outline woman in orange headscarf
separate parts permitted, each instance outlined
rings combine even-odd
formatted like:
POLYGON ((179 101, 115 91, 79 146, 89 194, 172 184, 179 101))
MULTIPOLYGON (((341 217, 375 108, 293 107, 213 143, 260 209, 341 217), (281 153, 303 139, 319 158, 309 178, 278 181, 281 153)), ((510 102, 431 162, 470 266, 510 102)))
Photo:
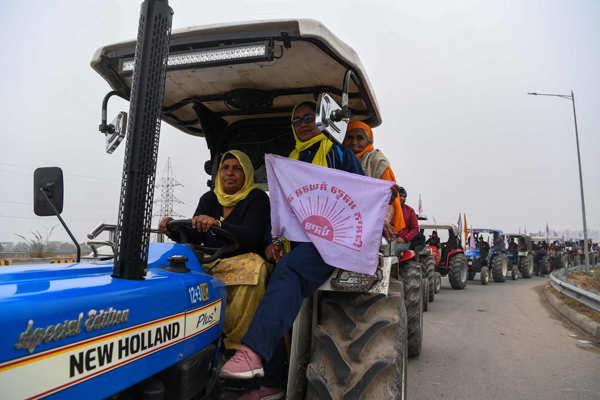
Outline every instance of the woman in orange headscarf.
MULTIPOLYGON (((352 151, 359 160, 366 175, 372 177, 390 181, 397 182, 388 160, 379 149, 375 149, 373 145, 373 133, 371 127, 361 121, 352 121, 348 125, 344 142, 344 145, 352 151)), ((399 197, 397 195, 392 204, 393 208, 393 216, 386 218, 386 221, 390 221, 394 235, 405 227, 405 223, 399 197)))

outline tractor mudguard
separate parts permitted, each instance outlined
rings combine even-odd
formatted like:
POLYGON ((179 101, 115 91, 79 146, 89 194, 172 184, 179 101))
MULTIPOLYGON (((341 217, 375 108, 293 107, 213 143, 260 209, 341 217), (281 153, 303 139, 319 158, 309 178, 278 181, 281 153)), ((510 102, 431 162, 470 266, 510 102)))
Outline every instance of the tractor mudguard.
POLYGON ((149 248, 147 273, 143 281, 112 278, 113 261, 17 266, 0 270, 0 325, 4 327, 0 340, 0 384, 4 399, 41 398, 106 398, 138 383, 199 352, 217 342, 222 331, 225 308, 226 288, 222 282, 206 274, 190 248, 179 244, 152 243, 149 248), (181 273, 165 270, 170 264, 168 258, 177 255, 186 256, 189 272, 181 273))
POLYGON ((402 252, 400 256, 398 258, 398 262, 401 263, 415 258, 416 257, 416 253, 412 250, 409 250, 402 252))
POLYGON ((458 253, 463 253, 465 252, 461 249, 456 249, 451 251, 450 251, 447 256, 446 261, 446 267, 448 267, 451 256, 458 253))

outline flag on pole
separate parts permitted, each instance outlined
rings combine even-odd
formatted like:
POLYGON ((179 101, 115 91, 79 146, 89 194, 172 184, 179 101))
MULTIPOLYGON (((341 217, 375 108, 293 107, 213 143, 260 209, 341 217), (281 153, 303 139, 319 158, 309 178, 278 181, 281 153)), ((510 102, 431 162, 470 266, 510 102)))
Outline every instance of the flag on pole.
POLYGON ((465 244, 467 241, 468 235, 467 228, 467 224, 466 213, 463 213, 463 218, 464 222, 463 226, 464 232, 465 244))
POLYGON ((526 236, 527 234, 527 232, 526 225, 524 225, 524 232, 523 232, 526 236))
POLYGON ((436 226, 438 224, 435 217, 433 217, 433 221, 436 226))
POLYGON ((546 235, 548 238, 549 234, 549 227, 547 222, 546 224, 546 235))
POLYGON ((521 233, 521 228, 519 225, 518 232, 520 235, 521 233))
MULTIPOLYGON (((476 248, 475 238, 473 234, 472 227, 471 228, 471 234, 469 242, 469 247, 471 250, 476 248)), ((466 228, 465 231, 466 233, 466 228)))
MULTIPOLYGON (((457 225, 457 228, 458 230, 457 234, 459 238, 459 241, 461 237, 463 229, 462 228, 462 220, 461 213, 459 213, 457 225)), ((465 243, 466 245, 466 241, 465 239, 465 243)))
POLYGON ((392 182, 323 167, 267 153, 265 159, 270 195, 272 232, 273 236, 283 236, 290 240, 300 242, 312 242, 323 259, 327 264, 343 269, 360 273, 373 274, 378 266, 378 252, 380 247, 384 220, 391 194, 392 182))
POLYGON ((421 194, 419 194, 418 207, 418 214, 422 214, 423 212, 422 205, 421 194))

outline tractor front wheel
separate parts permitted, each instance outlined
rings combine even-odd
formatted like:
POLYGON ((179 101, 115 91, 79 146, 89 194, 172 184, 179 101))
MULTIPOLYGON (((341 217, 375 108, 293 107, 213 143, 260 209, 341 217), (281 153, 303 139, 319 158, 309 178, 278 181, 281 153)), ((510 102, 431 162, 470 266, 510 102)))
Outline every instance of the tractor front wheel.
POLYGON ((488 267, 482 267, 480 271, 480 280, 482 285, 487 285, 489 282, 489 271, 488 267))
POLYGON ((313 328, 313 346, 310 362, 307 367, 306 374, 308 384, 306 399, 397 399, 406 398, 407 364, 407 319, 402 282, 391 280, 388 295, 378 295, 332 292, 322 294, 320 305, 320 323, 313 328))
POLYGON ((508 266, 508 262, 506 256, 502 254, 498 254, 493 256, 491 263, 491 269, 492 275, 494 282, 505 282, 508 266))

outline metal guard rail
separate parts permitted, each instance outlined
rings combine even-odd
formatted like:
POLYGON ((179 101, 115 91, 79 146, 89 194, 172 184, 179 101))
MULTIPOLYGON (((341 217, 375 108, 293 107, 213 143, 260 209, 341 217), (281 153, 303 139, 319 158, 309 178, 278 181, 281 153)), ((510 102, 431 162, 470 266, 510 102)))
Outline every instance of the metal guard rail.
POLYGON ((551 284, 554 288, 563 294, 573 299, 574 299, 600 313, 600 296, 566 282, 568 272, 584 270, 588 267, 580 266, 567 270, 563 269, 554 271, 550 274, 551 284))

